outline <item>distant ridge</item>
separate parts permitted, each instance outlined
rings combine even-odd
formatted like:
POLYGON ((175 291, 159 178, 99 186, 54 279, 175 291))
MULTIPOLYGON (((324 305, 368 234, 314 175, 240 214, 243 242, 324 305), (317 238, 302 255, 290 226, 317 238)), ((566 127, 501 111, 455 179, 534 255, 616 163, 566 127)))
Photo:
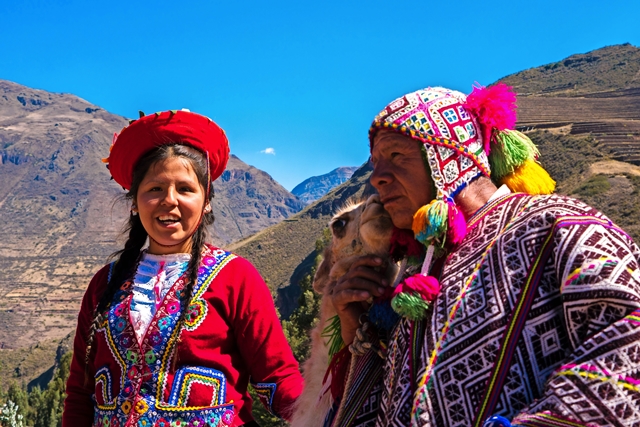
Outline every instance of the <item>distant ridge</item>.
POLYGON ((308 204, 319 199, 326 194, 332 189, 348 180, 359 167, 339 167, 328 173, 318 176, 311 177, 296 186, 291 192, 299 198, 303 203, 308 204))
POLYGON ((518 91, 518 125, 521 130, 547 129, 560 131, 572 135, 591 135, 613 152, 614 159, 640 165, 640 49, 628 44, 607 47, 583 54, 573 55, 558 62, 527 70, 506 77, 500 80, 512 86, 518 91))

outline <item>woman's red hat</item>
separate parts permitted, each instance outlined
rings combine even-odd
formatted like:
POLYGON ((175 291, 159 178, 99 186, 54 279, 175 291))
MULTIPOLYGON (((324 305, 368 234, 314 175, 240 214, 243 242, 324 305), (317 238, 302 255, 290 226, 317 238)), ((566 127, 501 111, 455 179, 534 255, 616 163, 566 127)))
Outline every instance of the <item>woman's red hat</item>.
POLYGON ((131 187, 134 168, 141 157, 147 152, 156 147, 173 143, 188 145, 202 152, 208 159, 211 181, 217 179, 225 169, 229 156, 229 147, 227 138, 224 132, 217 124, 207 117, 185 110, 171 110, 142 117, 132 122, 121 131, 119 135, 114 135, 114 141, 108 158, 104 159, 114 180, 128 191, 131 187))

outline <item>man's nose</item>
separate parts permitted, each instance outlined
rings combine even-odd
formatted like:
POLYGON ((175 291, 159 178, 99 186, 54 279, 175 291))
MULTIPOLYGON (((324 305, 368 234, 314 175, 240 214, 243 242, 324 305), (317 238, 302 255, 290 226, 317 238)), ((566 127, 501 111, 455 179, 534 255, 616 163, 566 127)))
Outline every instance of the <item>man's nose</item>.
POLYGON ((374 169, 370 177, 370 183, 377 189, 382 186, 392 181, 392 177, 387 168, 386 167, 384 162, 380 161, 374 167, 374 169))

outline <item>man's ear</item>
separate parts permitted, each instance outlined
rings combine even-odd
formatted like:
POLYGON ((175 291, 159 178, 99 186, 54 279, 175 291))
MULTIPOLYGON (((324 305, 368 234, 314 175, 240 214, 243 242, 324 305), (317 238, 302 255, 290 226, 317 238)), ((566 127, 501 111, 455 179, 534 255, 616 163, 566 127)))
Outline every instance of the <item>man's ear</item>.
POLYGON ((330 247, 326 247, 323 253, 323 260, 318 267, 315 274, 313 282, 313 288, 317 293, 322 294, 327 290, 327 286, 330 281, 330 273, 333 262, 332 259, 332 253, 330 247))

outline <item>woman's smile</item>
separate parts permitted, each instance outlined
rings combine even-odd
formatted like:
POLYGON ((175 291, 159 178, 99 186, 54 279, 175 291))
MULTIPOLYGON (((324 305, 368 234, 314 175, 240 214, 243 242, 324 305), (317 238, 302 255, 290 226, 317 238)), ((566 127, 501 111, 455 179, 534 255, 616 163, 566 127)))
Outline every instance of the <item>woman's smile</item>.
POLYGON ((199 182, 195 173, 189 163, 183 159, 173 157, 154 164, 144 177, 140 185, 136 200, 136 207, 142 223, 150 238, 149 252, 155 254, 177 253, 182 252, 189 253, 191 237, 200 223, 204 205, 204 191, 199 182))

